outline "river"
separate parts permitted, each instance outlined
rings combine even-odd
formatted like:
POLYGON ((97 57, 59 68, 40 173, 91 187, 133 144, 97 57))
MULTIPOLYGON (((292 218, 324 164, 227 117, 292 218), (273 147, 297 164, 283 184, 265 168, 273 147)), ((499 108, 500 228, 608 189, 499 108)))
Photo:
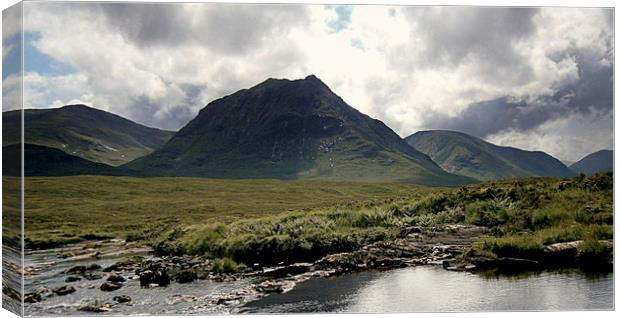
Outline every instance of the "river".
POLYGON ((613 310, 613 274, 587 275, 577 270, 549 271, 521 274, 517 276, 498 276, 446 271, 439 267, 421 266, 385 271, 370 271, 329 278, 312 279, 302 283, 288 293, 271 295, 245 305, 240 312, 254 313, 346 312, 353 313, 442 312, 481 311, 565 310, 613 310))
MULTIPOLYGON (((127 279, 122 288, 113 292, 103 292, 98 288, 105 280, 107 273, 95 271, 99 277, 71 283, 65 282, 65 271, 72 266, 97 263, 104 268, 125 257, 121 255, 107 258, 70 261, 59 257, 59 252, 54 250, 27 252, 25 264, 35 270, 25 277, 25 292, 46 286, 53 288, 68 285, 75 287, 75 292, 65 296, 45 297, 38 303, 27 303, 25 307, 26 315, 83 315, 88 313, 78 310, 86 300, 114 304, 108 314, 120 315, 154 314, 292 313, 325 312, 382 313, 413 312, 555 310, 601 310, 613 308, 613 273, 587 275, 577 270, 547 271, 508 276, 500 276, 447 271, 439 266, 420 266, 381 271, 369 271, 324 278, 312 278, 300 282, 290 291, 280 294, 268 294, 261 298, 261 294, 244 292, 260 279, 251 277, 225 282, 199 280, 186 284, 171 283, 168 287, 141 288, 137 276, 130 272, 122 272, 127 279), (114 296, 127 295, 132 299, 130 303, 115 304, 114 296), (230 295, 240 295, 240 291, 243 296, 232 302, 219 301, 230 295)), ((118 248, 113 244, 109 249, 118 248)), ((78 245, 74 250, 82 249, 78 245)))

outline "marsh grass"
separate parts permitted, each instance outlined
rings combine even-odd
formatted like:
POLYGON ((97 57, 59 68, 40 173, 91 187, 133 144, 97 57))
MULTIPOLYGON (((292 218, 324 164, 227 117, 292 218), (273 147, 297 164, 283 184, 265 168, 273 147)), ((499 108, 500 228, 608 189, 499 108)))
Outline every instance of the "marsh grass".
MULTIPOLYGON (((223 180, 192 178, 149 178, 94 176, 72 176, 68 177, 29 177, 25 179, 25 232, 27 246, 31 248, 44 248, 93 239, 118 238, 148 243, 168 234, 174 228, 218 223, 227 224, 240 220, 254 219, 282 213, 301 212, 330 207, 346 208, 382 204, 400 199, 417 197, 439 189, 406 184, 315 181, 245 180, 223 180)), ((19 236, 19 209, 13 221, 8 212, 13 211, 10 200, 4 200, 5 232, 4 238, 8 239, 19 236)), ((13 197, 19 198, 18 187, 8 188, 4 189, 8 198, 13 197)), ((18 180, 17 178, 3 177, 5 181, 18 180)), ((4 185, 13 185, 19 182, 5 182, 4 185)))
POLYGON ((599 251, 594 241, 613 239, 613 174, 607 173, 588 177, 582 176, 571 179, 535 178, 490 182, 453 189, 430 188, 401 184, 377 184, 258 180, 246 181, 169 178, 146 179, 109 177, 29 178, 27 196, 32 199, 27 214, 27 236, 29 242, 54 243, 98 237, 121 237, 152 244, 158 254, 200 254, 245 264, 313 261, 329 253, 351 251, 373 242, 394 239, 410 226, 430 226, 449 223, 472 224, 489 227, 492 234, 476 243, 473 252, 487 256, 536 257, 544 245, 585 239, 582 255, 596 255, 599 251))

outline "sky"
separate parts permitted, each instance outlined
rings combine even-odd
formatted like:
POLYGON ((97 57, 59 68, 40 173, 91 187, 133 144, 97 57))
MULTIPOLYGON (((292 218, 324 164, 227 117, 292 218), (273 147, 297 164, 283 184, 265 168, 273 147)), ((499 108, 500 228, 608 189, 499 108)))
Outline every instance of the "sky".
MULTIPOLYGON (((445 129, 462 131, 500 145, 544 151, 564 161, 575 161, 596 150, 613 148, 613 10, 593 8, 541 8, 297 5, 118 3, 58 3, 24 2, 24 108, 46 108, 81 103, 112 112, 149 126, 173 130, 180 129, 211 101, 271 78, 299 79, 314 73, 349 104, 367 115, 382 120, 403 138, 420 130, 445 129)), ((11 66, 21 56, 19 28, 3 27, 3 110, 19 107, 19 69, 11 66)))

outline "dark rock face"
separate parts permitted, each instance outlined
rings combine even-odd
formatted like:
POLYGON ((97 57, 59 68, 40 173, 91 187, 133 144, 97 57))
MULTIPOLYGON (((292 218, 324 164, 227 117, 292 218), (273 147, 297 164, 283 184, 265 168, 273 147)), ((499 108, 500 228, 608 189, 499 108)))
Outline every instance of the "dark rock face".
POLYGON ((120 283, 109 282, 105 282, 100 286, 100 290, 108 292, 110 291, 114 291, 120 289, 123 285, 120 283))

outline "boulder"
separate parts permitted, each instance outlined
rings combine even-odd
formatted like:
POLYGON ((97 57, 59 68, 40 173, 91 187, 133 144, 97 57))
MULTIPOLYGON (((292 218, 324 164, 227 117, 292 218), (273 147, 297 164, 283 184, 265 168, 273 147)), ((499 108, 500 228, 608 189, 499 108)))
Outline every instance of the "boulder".
POLYGON ((86 266, 80 265, 76 266, 74 266, 68 269, 65 273, 70 274, 81 274, 85 272, 86 270, 86 266))
POLYGON ((197 276, 195 272, 191 270, 181 270, 176 276, 176 281, 179 283, 188 283, 193 281, 197 279, 197 276))
POLYGON ((120 283, 125 282, 126 280, 125 278, 120 275, 116 273, 113 273, 109 275, 106 280, 109 282, 120 283))
POLYGON ((118 303, 124 303, 131 302, 131 297, 127 295, 121 295, 119 296, 114 296, 113 299, 115 301, 118 303))
POLYGON ((24 302, 29 303, 34 303, 39 302, 43 299, 42 298, 40 293, 28 293, 24 295, 24 302))
POLYGON ((100 286, 100 290, 105 291, 114 291, 119 289, 123 286, 121 283, 109 282, 105 282, 100 286))
POLYGON ((102 268, 101 266, 95 263, 94 263, 92 264, 91 264, 85 267, 85 270, 89 271, 98 270, 102 268))
POLYGON ((147 287, 152 284, 156 284, 162 287, 168 286, 170 283, 170 278, 165 270, 161 269, 156 270, 147 270, 139 271, 138 274, 140 278, 140 285, 143 287, 147 287))
POLYGON ((104 303, 103 304, 96 300, 89 298, 82 300, 78 308, 79 311, 91 312, 95 313, 99 313, 111 311, 111 305, 112 304, 104 303))
POLYGON ((53 289, 54 294, 61 296, 67 295, 72 293, 76 291, 76 289, 72 286, 71 286, 65 285, 67 286, 62 286, 55 289, 53 289))
POLYGON ((103 278, 103 276, 98 274, 86 273, 82 275, 86 280, 98 280, 102 278, 103 278))
POLYGON ((70 282, 80 281, 81 279, 80 277, 76 276, 68 276, 65 280, 65 282, 69 283, 70 282))

